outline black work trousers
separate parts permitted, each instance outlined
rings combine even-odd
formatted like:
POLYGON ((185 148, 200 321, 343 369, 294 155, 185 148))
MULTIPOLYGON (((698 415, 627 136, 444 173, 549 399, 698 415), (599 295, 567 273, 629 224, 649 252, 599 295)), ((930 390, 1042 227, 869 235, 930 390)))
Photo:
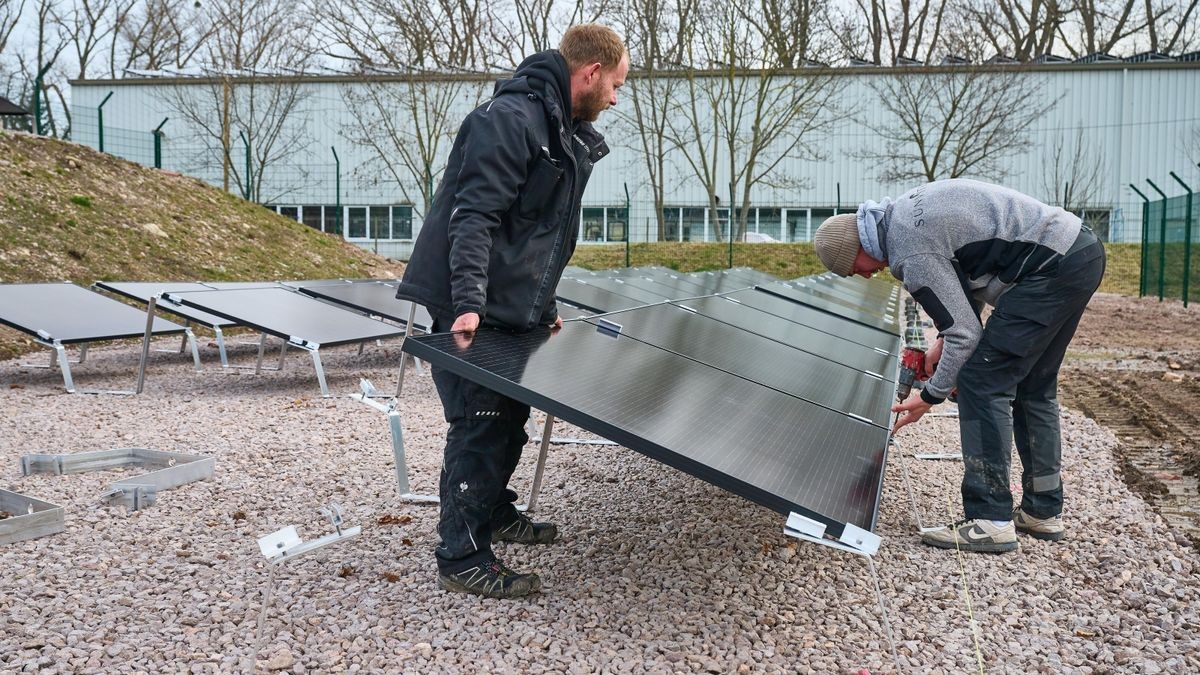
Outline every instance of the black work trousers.
MULTIPOLYGON (((518 517, 514 505, 518 495, 507 487, 529 437, 524 429, 530 413, 530 407, 440 368, 432 368, 432 376, 449 425, 440 480, 440 516, 438 529, 441 541, 435 552, 439 571, 452 575, 492 558, 491 541, 494 524, 506 525, 518 517)), ((433 327, 434 333, 448 330, 452 322, 436 318, 433 327)))
POLYGON ((1061 441, 1057 395, 1058 372, 1084 310, 1101 281, 1105 267, 1105 248, 1086 227, 1068 254, 1039 273, 1026 278, 1002 296, 988 320, 977 349, 959 373, 957 384, 964 476, 961 490, 967 519, 1010 520, 1014 508, 1009 483, 1011 449, 1014 438, 1022 465, 1022 510, 1035 518, 1050 518, 1062 512, 1061 441))

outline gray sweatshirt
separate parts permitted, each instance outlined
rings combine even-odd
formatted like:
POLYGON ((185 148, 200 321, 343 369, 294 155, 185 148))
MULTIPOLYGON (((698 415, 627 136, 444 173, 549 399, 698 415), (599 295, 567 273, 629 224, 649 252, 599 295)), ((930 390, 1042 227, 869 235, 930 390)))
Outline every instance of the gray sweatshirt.
POLYGON ((980 301, 995 305, 1001 295, 1018 282, 1069 251, 1081 231, 1080 218, 1060 208, 1050 206, 1014 190, 974 180, 952 179, 927 184, 909 191, 890 204, 876 224, 879 235, 877 245, 893 273, 931 317, 946 342, 935 373, 921 395, 929 403, 939 403, 953 391, 959 371, 973 353, 983 333, 978 311, 980 301))

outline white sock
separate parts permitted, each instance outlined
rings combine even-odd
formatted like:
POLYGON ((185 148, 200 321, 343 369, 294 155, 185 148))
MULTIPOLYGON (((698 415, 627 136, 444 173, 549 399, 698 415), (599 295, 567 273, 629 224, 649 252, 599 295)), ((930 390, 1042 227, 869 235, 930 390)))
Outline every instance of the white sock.
POLYGON ((1012 520, 991 520, 990 522, 994 525, 999 527, 1003 527, 1011 524, 1012 520))

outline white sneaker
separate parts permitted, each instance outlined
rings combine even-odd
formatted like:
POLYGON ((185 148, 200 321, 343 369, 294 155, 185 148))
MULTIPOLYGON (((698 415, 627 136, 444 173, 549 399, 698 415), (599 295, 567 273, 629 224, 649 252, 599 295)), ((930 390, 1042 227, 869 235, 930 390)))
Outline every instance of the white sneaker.
POLYGON ((996 525, 989 519, 964 519, 951 525, 927 532, 922 535, 922 542, 931 546, 947 549, 956 549, 974 552, 1002 553, 1018 550, 1019 546, 1014 525, 1011 521, 1004 525, 996 525))
POLYGON ((1050 518, 1040 519, 1027 514, 1019 508, 1013 513, 1013 521, 1017 530, 1038 539, 1052 541, 1062 540, 1065 536, 1065 528, 1063 524, 1061 514, 1050 518))

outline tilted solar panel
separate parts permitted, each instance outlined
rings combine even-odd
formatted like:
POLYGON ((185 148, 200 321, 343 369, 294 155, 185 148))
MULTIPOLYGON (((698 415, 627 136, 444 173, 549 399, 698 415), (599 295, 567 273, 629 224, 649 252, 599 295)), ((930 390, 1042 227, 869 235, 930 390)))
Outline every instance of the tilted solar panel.
MULTIPOLYGON (((388 284, 378 283, 343 283, 335 285, 321 285, 300 287, 300 293, 332 302, 362 312, 377 316, 407 325, 414 303, 396 298, 396 287, 388 284)), ((426 309, 418 304, 413 320, 414 328, 427 333, 431 329, 432 319, 426 309)))
POLYGON ((733 301, 769 314, 872 348, 882 349, 899 356, 899 335, 889 333, 857 323, 840 316, 770 294, 751 289, 722 295, 718 297, 733 301))
POLYGON ((890 334, 899 334, 898 314, 889 314, 874 308, 859 308, 850 306, 840 301, 831 300, 819 295, 782 283, 758 284, 756 290, 783 298, 793 302, 806 305, 837 315, 890 334))
POLYGON ((825 524, 829 535, 840 536, 847 524, 872 530, 878 509, 888 435, 887 430, 638 340, 604 331, 586 322, 571 322, 555 333, 543 328, 522 335, 482 329, 470 339, 453 333, 420 336, 404 341, 404 351, 486 386, 781 513, 795 512, 825 524))

